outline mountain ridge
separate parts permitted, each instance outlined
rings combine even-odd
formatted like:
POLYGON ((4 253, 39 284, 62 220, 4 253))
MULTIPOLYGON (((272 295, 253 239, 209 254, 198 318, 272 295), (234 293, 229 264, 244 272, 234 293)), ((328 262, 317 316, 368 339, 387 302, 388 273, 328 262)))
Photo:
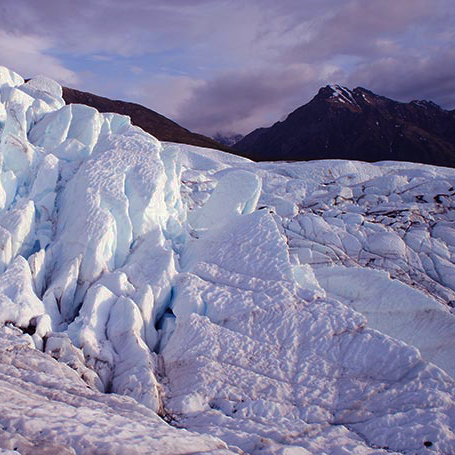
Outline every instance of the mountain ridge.
POLYGON ((94 94, 66 87, 62 87, 63 91, 63 98, 68 105, 72 103, 88 105, 95 108, 100 112, 112 112, 130 116, 132 123, 140 127, 161 141, 181 143, 232 152, 229 147, 201 134, 195 133, 181 126, 177 123, 151 109, 136 103, 119 100, 114 100, 94 94))
POLYGON ((362 87, 351 90, 338 85, 328 85, 321 88, 311 101, 290 113, 284 121, 278 122, 268 128, 259 128, 248 134, 232 148, 242 155, 257 161, 332 159, 353 159, 373 162, 386 160, 407 161, 455 167, 455 112, 445 110, 431 101, 414 100, 408 103, 402 103, 374 93, 362 87))

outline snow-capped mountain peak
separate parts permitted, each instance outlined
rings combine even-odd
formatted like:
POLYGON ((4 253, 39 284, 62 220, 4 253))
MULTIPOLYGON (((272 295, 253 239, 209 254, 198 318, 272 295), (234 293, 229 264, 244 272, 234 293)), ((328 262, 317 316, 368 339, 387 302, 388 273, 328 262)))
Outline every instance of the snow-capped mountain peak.
POLYGON ((452 111, 446 111, 430 101, 399 102, 376 94, 362 87, 358 87, 352 90, 339 85, 328 85, 321 88, 312 100, 289 114, 286 119, 268 128, 260 128, 248 134, 232 147, 240 154, 258 161, 329 159, 340 158, 374 162, 386 160, 407 161, 455 167, 455 117, 452 111))

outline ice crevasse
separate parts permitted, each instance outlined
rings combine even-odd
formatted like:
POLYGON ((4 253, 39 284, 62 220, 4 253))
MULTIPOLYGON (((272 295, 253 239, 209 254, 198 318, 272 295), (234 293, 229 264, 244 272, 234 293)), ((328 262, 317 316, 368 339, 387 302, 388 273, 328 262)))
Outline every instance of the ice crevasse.
POLYGON ((59 84, 41 76, 26 82, 18 75, 0 66, 0 324, 1 328, 0 389, 6 391, 16 377, 12 402, 0 405, 0 447, 30 453, 35 448, 65 447, 68 453, 189 453, 201 453, 304 454, 455 453, 454 361, 455 323, 453 311, 455 240, 453 209, 454 171, 430 166, 339 162, 259 164, 226 153, 177 144, 162 143, 131 124, 128 117, 102 113, 83 105, 65 105, 59 84), (43 411, 38 417, 21 418, 18 410, 29 406, 43 411), (419 207, 415 202, 421 191, 440 197, 419 207), (46 408, 54 401, 60 408, 60 419, 51 418, 46 408), (63 430, 71 422, 74 432, 63 430))

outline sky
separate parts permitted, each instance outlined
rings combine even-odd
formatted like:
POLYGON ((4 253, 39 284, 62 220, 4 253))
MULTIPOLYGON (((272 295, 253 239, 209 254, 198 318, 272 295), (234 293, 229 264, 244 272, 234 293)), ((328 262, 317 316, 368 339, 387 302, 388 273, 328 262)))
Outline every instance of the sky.
POLYGON ((13 0, 0 0, 0 65, 7 66, 25 77, 41 74, 52 78, 67 86, 113 98, 140 103, 176 121, 189 129, 211 136, 219 132, 245 134, 258 127, 271 125, 311 99, 321 86, 337 83, 352 88, 360 86, 400 101, 419 99, 431 100, 447 109, 455 109, 455 0, 13 0))

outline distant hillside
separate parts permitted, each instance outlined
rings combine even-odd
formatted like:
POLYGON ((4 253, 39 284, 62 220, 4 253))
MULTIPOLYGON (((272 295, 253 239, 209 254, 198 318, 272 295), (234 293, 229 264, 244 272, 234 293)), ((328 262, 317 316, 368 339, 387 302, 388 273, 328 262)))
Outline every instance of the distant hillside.
POLYGON ((229 134, 224 134, 219 132, 213 136, 213 139, 222 144, 231 147, 242 139, 244 136, 240 134, 233 133, 229 134))
POLYGON ((132 123, 140 127, 145 131, 151 134, 161 141, 175 142, 216 149, 232 152, 230 148, 217 142, 210 138, 187 130, 171 120, 158 113, 138 104, 111 99, 69 88, 63 87, 63 98, 67 104, 74 103, 83 104, 94 107, 100 112, 113 112, 130 116, 132 123))
POLYGON ((282 122, 278 122, 269 128, 258 128, 231 147, 242 155, 258 161, 330 159, 334 158, 370 161, 392 160, 416 162, 455 167, 455 111, 448 111, 429 101, 413 101, 409 103, 402 103, 377 95, 370 91, 359 87, 351 91, 341 86, 326 86, 307 104, 294 111, 282 122))

